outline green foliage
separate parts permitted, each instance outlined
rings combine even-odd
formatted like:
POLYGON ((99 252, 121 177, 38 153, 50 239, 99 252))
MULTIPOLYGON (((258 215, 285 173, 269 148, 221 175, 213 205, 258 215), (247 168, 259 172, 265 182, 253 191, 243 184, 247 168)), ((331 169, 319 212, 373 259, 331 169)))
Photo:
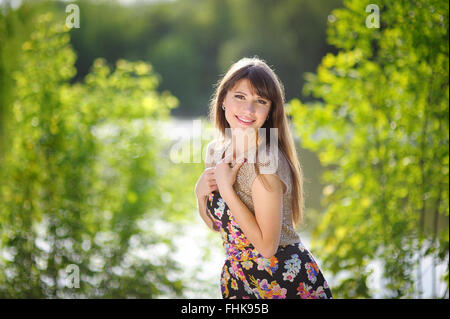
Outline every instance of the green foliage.
POLYGON ((11 92, 13 88, 12 71, 17 67, 18 57, 16 53, 20 48, 24 40, 29 34, 31 28, 30 23, 30 19, 36 12, 25 5, 16 11, 12 10, 5 4, 0 5, 0 161, 1 161, 3 146, 8 143, 8 125, 11 115, 10 108, 6 107, 11 103, 11 92))
MULTIPOLYGON (((368 283, 371 271, 368 263, 380 260, 384 266, 385 297, 403 297, 422 296, 419 266, 424 258, 433 258, 433 268, 438 263, 448 265, 449 231, 448 227, 449 205, 449 159, 448 12, 448 2, 435 0, 415 1, 379 1, 381 28, 367 28, 365 22, 368 14, 365 9, 368 3, 360 0, 345 1, 345 8, 334 10, 329 19, 328 42, 340 49, 337 54, 326 54, 315 74, 308 74, 304 92, 313 96, 321 101, 306 104, 293 99, 288 106, 297 131, 301 138, 302 146, 317 152, 321 162, 328 169, 321 178, 324 185, 323 202, 327 209, 312 241, 323 261, 323 268, 335 275, 346 277, 333 290, 337 297, 372 297, 376 292, 370 290, 368 283)), ((433 280, 445 280, 448 293, 448 267, 444 279, 438 277, 433 280)))
MULTIPOLYGON (((64 298, 68 297, 153 298, 160 296, 181 296, 184 287, 179 267, 168 252, 174 249, 171 236, 163 236, 155 228, 158 221, 176 220, 181 211, 193 211, 195 204, 192 200, 176 204, 176 196, 162 198, 161 194, 175 192, 167 182, 167 176, 174 177, 170 162, 159 156, 168 146, 166 140, 160 138, 157 123, 167 119, 171 109, 177 106, 178 100, 167 92, 157 93, 158 79, 150 64, 120 60, 112 71, 101 58, 96 60, 84 83, 69 84, 76 71, 74 65, 76 57, 69 44, 70 38, 62 23, 50 15, 45 15, 34 21, 35 30, 28 41, 24 42, 18 56, 19 66, 14 73, 14 90, 12 94, 10 145, 5 148, 0 173, 1 180, 5 182, 0 185, 0 269, 0 297, 5 298, 64 298), (66 280, 66 267, 72 264, 79 266, 81 279, 80 288, 68 288, 66 280)), ((191 185, 177 185, 181 193, 192 192, 191 185)))
MULTIPOLYGON (((155 69, 162 77, 160 90, 168 90, 177 96, 181 106, 171 111, 175 115, 190 116, 197 115, 206 115, 208 102, 213 92, 213 84, 217 82, 219 74, 225 72, 229 65, 243 56, 258 55, 271 63, 285 83, 287 96, 291 98, 298 96, 299 90, 304 81, 300 75, 306 71, 313 71, 322 56, 331 49, 325 42, 327 16, 332 9, 341 6, 342 0, 325 0, 319 1, 301 0, 279 0, 275 1, 245 0, 189 0, 167 1, 143 1, 135 5, 121 6, 115 1, 104 1, 82 0, 77 2, 80 7, 80 29, 71 30, 71 41, 77 53, 77 80, 82 79, 95 59, 99 56, 104 57, 111 64, 120 59, 151 61, 155 69)), ((62 1, 57 1, 59 7, 62 12, 68 3, 62 1)))

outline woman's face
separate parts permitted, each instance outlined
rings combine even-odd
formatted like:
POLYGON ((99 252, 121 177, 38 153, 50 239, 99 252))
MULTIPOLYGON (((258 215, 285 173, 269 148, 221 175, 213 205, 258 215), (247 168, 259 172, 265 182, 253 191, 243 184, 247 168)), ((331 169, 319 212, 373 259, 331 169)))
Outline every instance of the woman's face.
POLYGON ((271 106, 271 101, 265 98, 259 97, 248 79, 242 79, 237 82, 235 86, 228 91, 225 97, 223 104, 225 107, 225 116, 230 128, 234 129, 235 128, 247 129, 251 128, 255 129, 262 127, 269 113, 271 106))

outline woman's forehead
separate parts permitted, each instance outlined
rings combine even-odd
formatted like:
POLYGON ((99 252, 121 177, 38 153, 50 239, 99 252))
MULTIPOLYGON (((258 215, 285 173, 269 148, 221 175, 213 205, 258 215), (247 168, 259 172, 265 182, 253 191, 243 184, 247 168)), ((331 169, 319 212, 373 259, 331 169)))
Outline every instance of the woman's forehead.
POLYGON ((236 84, 231 89, 231 91, 235 92, 238 91, 247 95, 253 95, 259 97, 261 97, 257 91, 257 90, 252 84, 249 79, 245 78, 238 80, 236 84))

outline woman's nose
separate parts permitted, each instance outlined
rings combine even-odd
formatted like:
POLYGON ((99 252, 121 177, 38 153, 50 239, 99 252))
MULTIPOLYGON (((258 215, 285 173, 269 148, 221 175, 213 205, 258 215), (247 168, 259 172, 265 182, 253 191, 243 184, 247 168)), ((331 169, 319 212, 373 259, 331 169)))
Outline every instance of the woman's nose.
POLYGON ((253 114, 255 109, 253 102, 248 102, 244 107, 244 109, 248 112, 253 114))

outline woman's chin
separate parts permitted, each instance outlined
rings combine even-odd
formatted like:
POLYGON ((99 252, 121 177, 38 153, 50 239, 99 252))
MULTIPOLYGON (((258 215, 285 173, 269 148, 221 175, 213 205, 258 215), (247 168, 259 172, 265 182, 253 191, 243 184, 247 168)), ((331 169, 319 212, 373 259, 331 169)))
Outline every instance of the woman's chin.
POLYGON ((257 129, 254 125, 248 126, 249 125, 244 125, 237 123, 239 124, 235 124, 235 126, 231 128, 233 128, 237 131, 245 133, 255 133, 253 132, 257 129))

